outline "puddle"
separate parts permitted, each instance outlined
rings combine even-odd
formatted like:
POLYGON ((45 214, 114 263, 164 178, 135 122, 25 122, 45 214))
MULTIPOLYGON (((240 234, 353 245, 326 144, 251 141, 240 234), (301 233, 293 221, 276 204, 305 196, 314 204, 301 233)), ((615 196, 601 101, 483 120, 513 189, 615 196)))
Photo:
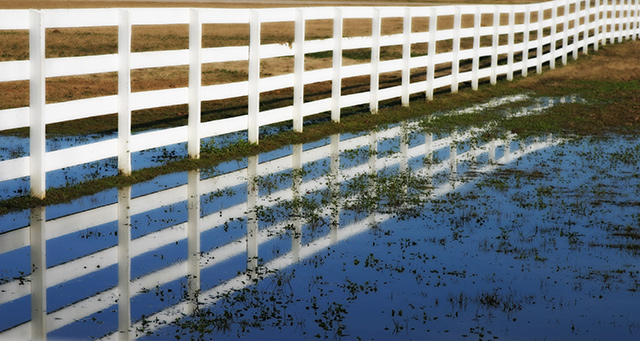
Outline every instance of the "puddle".
POLYGON ((640 312, 637 308, 639 282, 640 194, 640 138, 561 139, 550 135, 520 140, 508 134, 499 139, 478 141, 482 127, 441 136, 414 129, 418 124, 407 123, 357 135, 335 135, 313 144, 292 147, 203 170, 169 175, 130 188, 114 189, 66 204, 0 216, 0 339, 30 339, 45 330, 49 339, 183 339, 240 338, 247 339, 489 339, 556 338, 634 339, 640 332, 640 312), (47 271, 30 273, 33 265, 47 271))

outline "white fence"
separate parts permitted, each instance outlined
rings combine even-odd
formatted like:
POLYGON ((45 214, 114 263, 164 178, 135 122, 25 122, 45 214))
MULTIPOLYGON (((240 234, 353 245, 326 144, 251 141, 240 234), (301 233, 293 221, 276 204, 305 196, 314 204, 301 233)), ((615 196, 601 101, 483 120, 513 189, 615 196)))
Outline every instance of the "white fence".
POLYGON ((434 90, 449 87, 455 93, 461 83, 469 82, 475 90, 480 79, 489 79, 492 84, 502 75, 511 80, 516 72, 526 75, 530 68, 540 73, 544 64, 554 69, 558 57, 564 65, 570 53, 576 59, 580 50, 584 53, 605 43, 637 38, 640 31, 640 0, 605 1, 563 0, 529 5, 496 5, 425 7, 339 7, 271 9, 138 9, 0 10, 0 30, 29 30, 30 60, 0 62, 0 82, 30 80, 30 107, 0 110, 0 130, 30 127, 30 156, 0 161, 0 182, 29 176, 32 196, 44 198, 46 172, 117 156, 120 173, 131 173, 131 153, 186 142, 190 158, 199 158, 201 139, 246 130, 250 142, 257 143, 260 126, 293 120, 294 131, 302 131, 304 117, 330 111, 333 121, 339 121, 341 108, 368 104, 372 112, 377 112, 380 101, 399 97, 406 106, 411 94, 424 93, 429 100, 433 98, 434 90), (45 28, 118 26, 118 54, 57 58, 45 58, 45 28), (45 125, 53 123, 110 114, 118 113, 118 138, 49 152, 45 148, 45 125), (46 103, 45 78, 92 74, 118 72, 118 95, 55 103, 46 103), (131 30, 133 25, 163 25, 168 24, 189 24, 189 50, 180 50, 131 53, 131 30), (131 135, 131 111, 180 104, 189 104, 189 125, 131 135), (131 92, 131 70, 181 65, 189 66, 189 86, 184 88, 131 92), (250 24, 250 46, 202 48, 202 27, 211 24, 250 24), (202 64, 244 60, 249 62, 247 81, 216 85, 202 86, 202 64), (207 122, 201 122, 201 101, 248 97, 248 114, 207 122), (261 24, 271 22, 295 22, 295 39, 293 44, 261 44, 261 24), (294 56, 294 73, 266 78, 260 78, 260 59, 294 56), (293 87, 293 105, 260 112, 260 94, 264 92, 293 87), (305 20, 333 20, 333 38, 312 40, 305 39, 305 20), (345 19, 371 19, 371 37, 343 37, 343 24, 345 19), (332 68, 305 71, 304 55, 328 50, 334 55, 332 68), (305 84, 332 82, 332 95, 328 98, 307 102, 303 100, 305 84), (369 91, 342 95, 342 80, 358 76, 370 76, 369 91), (371 57, 368 63, 345 66, 342 62, 343 50, 371 48, 371 57), (381 36, 382 18, 402 18, 404 33, 381 36), (380 74, 402 71, 402 85, 380 88, 380 74), (402 46, 403 58, 381 61, 380 52, 384 46, 402 46), (411 44, 428 43, 428 55, 411 56, 411 44), (426 67, 426 80, 410 82, 411 70, 426 67), (429 18, 429 24, 421 32, 411 28, 414 18, 429 18), (443 17, 453 17, 453 28, 438 30, 437 21, 443 17), (435 42, 451 41, 452 49, 438 52, 435 42), (451 64, 450 72, 437 78, 434 69, 451 64), (473 16, 474 27, 462 27, 462 16, 473 16), (481 26, 482 16, 493 16, 493 26, 481 26), (473 39, 473 48, 462 48, 462 39, 473 39), (471 70, 461 70, 462 63, 471 63, 471 70), (490 64, 481 65, 480 58, 491 58, 490 64), (490 38, 491 44, 481 44, 482 37, 490 38), (506 25, 501 22, 501 15, 509 16, 506 25), (516 22, 516 17, 524 17, 523 23, 516 22), (516 35, 522 35, 522 41, 516 42, 516 35), (499 41, 505 36, 506 44, 499 41))

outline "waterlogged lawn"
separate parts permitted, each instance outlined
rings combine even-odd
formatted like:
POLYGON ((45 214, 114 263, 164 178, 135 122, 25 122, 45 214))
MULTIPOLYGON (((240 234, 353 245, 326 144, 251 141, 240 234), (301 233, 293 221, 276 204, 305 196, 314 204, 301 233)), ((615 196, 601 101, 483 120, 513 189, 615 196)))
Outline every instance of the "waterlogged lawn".
POLYGON ((45 319, 49 339, 128 338, 153 339, 373 339, 377 340, 438 339, 637 339, 640 332, 640 312, 637 308, 640 270, 640 137, 611 134, 596 137, 571 137, 548 134, 521 138, 486 122, 444 129, 439 124, 473 112, 517 116, 525 112, 537 114, 553 103, 581 100, 576 98, 534 100, 517 96, 498 99, 465 111, 408 122, 358 134, 338 134, 310 144, 292 146, 202 170, 165 175, 153 181, 99 193, 67 204, 10 213, 0 218, 0 339, 30 338, 45 319), (46 253, 46 283, 31 275, 32 254, 46 253), (46 315, 32 310, 30 302, 41 308, 44 296, 46 315), (46 238, 45 249, 28 241, 46 238))

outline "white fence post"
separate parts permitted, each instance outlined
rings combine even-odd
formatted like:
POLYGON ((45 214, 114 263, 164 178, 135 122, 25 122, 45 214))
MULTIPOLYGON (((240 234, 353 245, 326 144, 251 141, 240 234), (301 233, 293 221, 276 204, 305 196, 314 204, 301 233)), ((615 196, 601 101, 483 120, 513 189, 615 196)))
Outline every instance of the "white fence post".
POLYGON ((580 3, 582 2, 580 1, 576 1, 574 9, 574 15, 575 15, 574 19, 573 46, 573 54, 572 56, 574 60, 578 59, 579 37, 580 15, 581 7, 580 3))
POLYGON ((430 7, 429 24, 429 32, 428 51, 427 74, 426 95, 427 100, 433 100, 434 87, 435 71, 435 58, 436 50, 437 28, 437 7, 430 7))
POLYGON ((459 73, 459 66, 460 62, 459 58, 460 42, 461 16, 461 10, 459 6, 454 6, 454 15, 452 49, 452 55, 451 84, 451 93, 457 93, 458 91, 459 83, 458 79, 459 73))
POLYGON ((640 35, 640 2, 637 0, 635 0, 635 5, 634 16, 635 20, 633 32, 633 40, 634 40, 638 39, 638 35, 640 35))
POLYGON ((617 33, 616 25, 617 21, 617 1, 619 0, 613 0, 612 8, 610 12, 610 20, 609 43, 611 44, 615 43, 615 40, 617 33))
POLYGON ((370 91, 370 112, 377 115, 379 101, 378 97, 379 87, 379 77, 380 47, 381 25, 380 8, 373 8, 372 25, 372 31, 371 62, 370 91))
POLYGON ((34 10, 29 11, 30 29, 29 34, 30 68, 30 177, 31 195, 44 200, 46 193, 46 173, 44 161, 46 152, 46 122, 45 117, 46 111, 45 38, 44 12, 34 10))
POLYGON ((480 42, 481 12, 479 6, 475 6, 474 19, 473 43, 472 70, 472 86, 471 84, 473 90, 478 90, 478 84, 479 78, 478 74, 479 70, 479 56, 480 42))
POLYGON ((490 83, 494 86, 497 82, 497 76, 498 54, 499 39, 500 17, 500 9, 498 6, 494 6, 493 21, 492 49, 491 60, 491 64, 490 83))
MULTIPOLYGON (((609 19, 609 13, 608 6, 609 8, 608 0, 602 0, 601 5, 602 19, 601 17, 602 23, 601 28, 601 45, 603 46, 607 44, 607 40, 609 29, 608 31, 609 19)), ((601 0, 597 0, 595 1, 599 1, 601 0)))
POLYGON ((570 0, 564 0, 563 27, 562 50, 562 64, 565 65, 567 64, 568 48, 569 24, 570 0))
POLYGON ((524 26, 523 41, 522 62, 522 66, 521 75, 525 78, 528 74, 528 65, 529 55, 530 27, 531 5, 526 5, 524 15, 524 26))
POLYGON ((594 34, 595 39, 594 42, 594 51, 598 51, 601 40, 601 29, 602 23, 601 14, 601 5, 600 0, 595 0, 595 4, 594 23, 595 21, 594 34))
POLYGON ((119 9, 118 42, 118 140, 118 168, 120 173, 124 175, 130 175, 132 170, 132 165, 130 148, 131 132, 131 110, 130 106, 131 86, 131 77, 130 73, 131 67, 131 26, 130 13, 128 9, 119 9))
POLYGON ((305 23, 304 10, 299 7, 296 11, 295 23, 294 44, 295 51, 294 54, 294 76, 293 99, 293 130, 296 132, 302 132, 303 128, 303 117, 304 89, 304 60, 305 56, 304 52, 305 30, 305 23))
MULTIPOLYGON (((623 26, 624 28, 623 21, 623 7, 624 3, 619 3, 618 0, 614 0, 614 11, 613 15, 615 26, 615 31, 614 29, 615 35, 614 35, 617 39, 618 43, 621 43, 623 40, 623 30, 624 32, 623 26)), ((614 44, 615 40, 611 42, 614 44)), ((622 1, 624 0, 619 0, 622 1)))
POLYGON ((543 45, 543 39, 544 33, 543 29, 544 21, 544 10, 542 4, 538 4, 538 9, 537 14, 538 12, 537 20, 538 24, 537 37, 536 64, 536 72, 541 75, 542 69, 543 45))
POLYGON ((507 67, 507 80, 511 81, 513 80, 514 66, 514 62, 515 26, 515 6, 510 6, 509 14, 508 19, 508 44, 507 67))
POLYGON ((558 3, 554 2, 552 6, 552 14, 551 31, 550 35, 551 39, 550 44, 550 69, 555 69, 556 53, 557 31, 557 19, 558 3))
POLYGON ((200 158, 200 135, 201 113, 201 97, 202 75, 201 57, 202 49, 202 24, 200 18, 200 12, 196 9, 190 9, 189 37, 189 99, 188 134, 188 153, 191 158, 200 158))
POLYGON ((626 9, 625 13, 626 31, 626 38, 627 40, 631 40, 633 31, 632 30, 632 25, 634 24, 632 20, 633 15, 632 2, 631 0, 627 0, 625 1, 626 9))
POLYGON ((256 10, 250 10, 250 30, 248 78, 248 141, 251 143, 258 143, 259 135, 259 129, 258 120, 260 95, 259 91, 260 69, 260 60, 261 26, 259 12, 256 10))
POLYGON ((411 45, 411 34, 412 24, 411 7, 404 7, 403 28, 403 49, 402 56, 403 60, 402 73, 402 90, 401 101, 403 106, 409 106, 409 96, 410 74, 411 45))
POLYGON ((590 32, 589 28, 591 20, 590 21, 591 11, 591 6, 590 4, 591 0, 585 0, 585 12, 586 12, 585 16, 584 25, 585 27, 583 35, 583 54, 588 54, 589 38, 589 32, 590 32))
POLYGON ((635 26, 633 37, 633 40, 636 40, 640 34, 640 1, 638 0, 636 0, 635 5, 636 3, 635 10, 635 17, 636 21, 635 26))
POLYGON ((332 122, 340 122, 340 118, 341 106, 340 102, 342 83, 341 75, 342 63, 342 50, 343 28, 342 9, 336 7, 334 11, 333 28, 333 44, 332 63, 333 67, 332 86, 332 122))
POLYGON ((631 35, 630 26, 630 10, 629 5, 630 7, 630 1, 628 0, 624 0, 624 6, 623 10, 624 16, 625 30, 624 35, 624 39, 629 40, 631 35))

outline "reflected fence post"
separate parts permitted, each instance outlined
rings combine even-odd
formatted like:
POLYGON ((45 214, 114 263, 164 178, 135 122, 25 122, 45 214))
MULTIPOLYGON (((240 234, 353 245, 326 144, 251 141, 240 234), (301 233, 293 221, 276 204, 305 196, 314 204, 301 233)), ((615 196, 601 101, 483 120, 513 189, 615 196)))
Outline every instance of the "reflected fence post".
POLYGON ((293 218, 293 225, 294 229, 292 233, 292 244, 291 248, 292 252, 292 262, 298 262, 300 256, 301 244, 302 222, 302 213, 300 188, 302 184, 302 154, 303 144, 293 144, 292 167, 292 178, 293 210, 292 214, 293 218))
POLYGON ((505 164, 510 162, 511 160, 511 139, 510 137, 506 137, 504 141, 504 148, 503 157, 502 157, 504 161, 502 162, 505 164))
POLYGON ((257 279, 258 255, 258 221, 256 209, 259 191, 257 181, 258 156, 248 156, 247 174, 247 187, 248 185, 247 202, 247 270, 249 278, 253 279, 257 279))
POLYGON ((187 280, 189 304, 187 309, 189 314, 195 312, 198 306, 198 297, 201 283, 200 274, 201 242, 200 244, 200 216, 201 206, 199 190, 200 184, 200 169, 188 171, 188 183, 187 187, 188 197, 188 210, 187 233, 188 243, 187 247, 188 251, 188 273, 187 280))
POLYGON ((337 234, 340 221, 340 185, 341 181, 340 174, 340 134, 332 134, 330 142, 331 148, 330 165, 330 174, 331 181, 329 185, 331 201, 332 202, 330 222, 330 236, 331 244, 337 243, 337 234))
POLYGON ((46 263, 46 234, 45 230, 46 220, 46 208, 41 206, 31 209, 30 218, 30 227, 31 277, 31 340, 46 340, 47 336, 47 285, 46 274, 47 270, 46 263))
POLYGON ((408 152, 409 148, 409 134, 406 122, 402 126, 402 131, 400 139, 400 152, 401 156, 400 169, 400 173, 404 180, 402 185, 403 195, 405 199, 408 194, 408 180, 410 170, 408 162, 409 160, 408 152))
MULTIPOLYGON (((432 175, 433 153, 433 133, 427 132, 425 132, 425 142, 424 144, 425 148, 424 153, 425 151, 425 157, 424 164, 426 165, 427 169, 427 173, 430 178, 433 174, 432 175)), ((429 116, 428 120, 431 121, 431 116, 429 116)))
POLYGON ((490 143, 488 153, 488 160, 489 164, 495 164, 496 158, 496 146, 497 148, 496 141, 498 140, 492 140, 490 143))
POLYGON ((455 180, 457 173, 457 144, 456 139, 458 135, 457 131, 455 130, 451 132, 450 139, 451 139, 450 146, 450 154, 449 158, 450 174, 451 181, 455 181, 455 180))
POLYGON ((131 187, 128 186, 118 189, 118 201, 117 205, 118 213, 118 306, 118 340, 127 340, 131 339, 130 331, 131 321, 131 290, 130 286, 131 274, 131 259, 130 254, 131 232, 131 219, 130 215, 131 207, 131 187))
MULTIPOLYGON (((369 159, 368 163, 369 169, 369 186, 371 194, 375 199, 379 194, 377 188, 377 161, 378 157, 377 153, 378 149, 378 143, 377 134, 375 131, 369 134, 369 159)), ((377 209, 374 207, 370 207, 369 224, 374 227, 376 223, 376 213, 377 209)))

